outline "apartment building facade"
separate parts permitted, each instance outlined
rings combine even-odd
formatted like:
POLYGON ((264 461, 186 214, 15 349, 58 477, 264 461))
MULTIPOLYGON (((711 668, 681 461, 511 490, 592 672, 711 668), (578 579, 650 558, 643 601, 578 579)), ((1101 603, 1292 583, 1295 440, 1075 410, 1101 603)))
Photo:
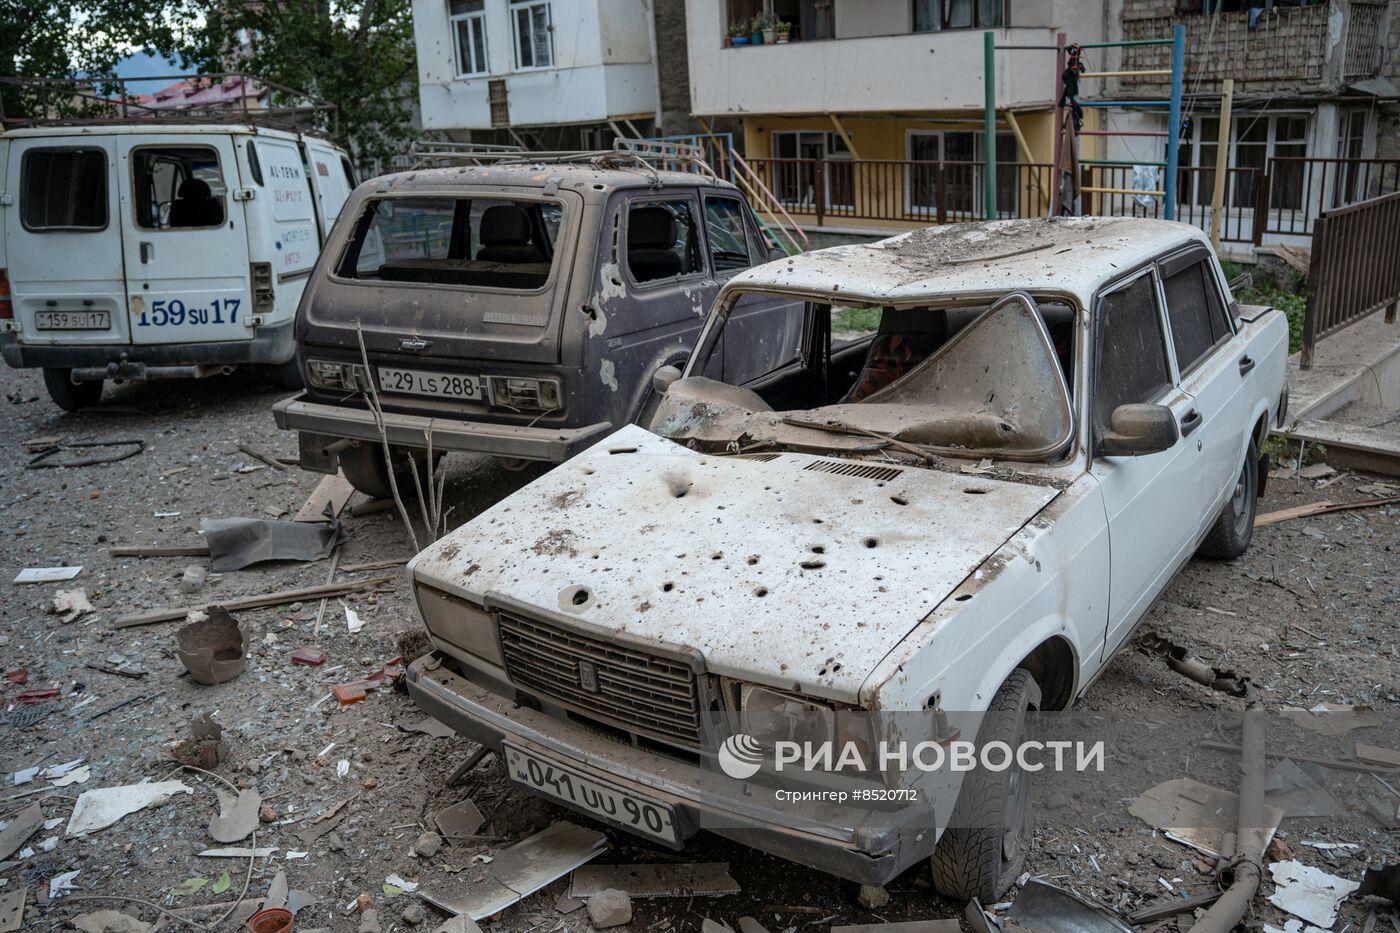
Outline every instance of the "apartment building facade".
POLYGON ((684 90, 663 95, 658 76, 658 41, 667 60, 684 59, 684 38, 675 36, 677 0, 414 0, 413 11, 423 127, 459 141, 518 144, 532 149, 603 148, 616 136, 637 137, 655 135, 669 113, 673 123, 688 115, 684 90), (668 28, 659 39, 656 27, 659 16, 668 28))
POLYGON ((1064 0, 686 0, 692 104, 697 118, 740 117, 743 129, 736 144, 782 205, 802 222, 853 230, 892 229, 981 216, 985 101, 983 35, 990 29, 998 46, 993 79, 995 91, 998 213, 1002 216, 1036 216, 1047 208, 1052 155, 1058 33, 1080 42, 1100 41, 1104 32, 1104 6, 1064 0), (736 41, 740 24, 757 18, 787 41, 736 41))

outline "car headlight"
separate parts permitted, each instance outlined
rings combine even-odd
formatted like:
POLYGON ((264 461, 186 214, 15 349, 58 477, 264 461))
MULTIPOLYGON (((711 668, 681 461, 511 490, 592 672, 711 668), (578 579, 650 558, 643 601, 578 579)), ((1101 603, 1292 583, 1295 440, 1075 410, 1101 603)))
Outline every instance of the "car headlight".
POLYGON ((482 606, 427 585, 416 585, 415 589, 420 613, 431 637, 468 654, 499 666, 504 666, 494 617, 482 606))
POLYGON ((771 747, 778 742, 795 742, 820 754, 823 746, 831 745, 831 761, 847 763, 837 770, 865 773, 873 767, 875 744, 873 713, 793 696, 755 685, 745 684, 740 687, 740 730, 771 747))
POLYGON ((316 388, 352 392, 359 391, 362 383, 360 366, 353 364, 319 360, 311 360, 306 363, 307 382, 316 388))
POLYGON ((560 408, 560 385, 557 380, 504 376, 491 376, 489 379, 491 404, 502 407, 548 411, 560 408))

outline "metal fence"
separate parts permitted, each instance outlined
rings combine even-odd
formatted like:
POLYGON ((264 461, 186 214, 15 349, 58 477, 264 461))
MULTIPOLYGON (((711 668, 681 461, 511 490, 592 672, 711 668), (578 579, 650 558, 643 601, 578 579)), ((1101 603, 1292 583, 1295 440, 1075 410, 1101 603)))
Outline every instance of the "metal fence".
POLYGON ((1323 213, 1314 223, 1301 356, 1302 369, 1311 368, 1315 345, 1323 338, 1384 307, 1386 323, 1394 323, 1400 299, 1400 264, 1397 260, 1396 245, 1400 240, 1400 193, 1393 193, 1323 213))

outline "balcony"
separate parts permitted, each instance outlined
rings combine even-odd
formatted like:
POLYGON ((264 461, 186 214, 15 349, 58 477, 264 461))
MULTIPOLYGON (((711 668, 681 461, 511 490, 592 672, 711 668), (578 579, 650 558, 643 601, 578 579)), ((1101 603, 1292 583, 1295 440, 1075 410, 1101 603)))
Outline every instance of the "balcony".
MULTIPOLYGON (((1155 39, 1170 35, 1176 24, 1187 26, 1185 69, 1188 91, 1218 94, 1221 80, 1231 78, 1246 89, 1283 86, 1299 89, 1332 87, 1378 74, 1384 38, 1385 0, 1332 0, 1327 4, 1260 10, 1251 29, 1251 12, 1163 13, 1161 0, 1129 0, 1123 10, 1122 33, 1125 40, 1155 39), (1342 24, 1341 34, 1329 39, 1329 24, 1335 20, 1342 24)), ((1170 70, 1170 46, 1131 47, 1123 51, 1123 70, 1170 70)), ((1155 76, 1122 80, 1124 93, 1137 96, 1160 96, 1167 91, 1167 77, 1155 76)))

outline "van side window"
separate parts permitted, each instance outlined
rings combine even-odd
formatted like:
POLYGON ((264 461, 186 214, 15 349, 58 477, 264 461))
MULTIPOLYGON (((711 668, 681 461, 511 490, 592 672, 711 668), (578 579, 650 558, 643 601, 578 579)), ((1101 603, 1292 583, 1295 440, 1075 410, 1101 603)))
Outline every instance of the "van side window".
POLYGON ((1102 296, 1097 307, 1098 332, 1094 394, 1095 423, 1101 428, 1108 427, 1113 410, 1120 405, 1153 402, 1171 383, 1164 332, 1158 308, 1152 274, 1140 276, 1127 286, 1102 296))
POLYGON ((1184 373, 1191 369, 1217 345, 1227 339, 1232 333, 1221 298, 1211 279, 1211 272, 1203 258, 1174 272, 1166 269, 1163 284, 1169 320, 1179 368, 1184 373))
POLYGON ((730 271, 750 267, 750 257, 742 206, 738 200, 733 198, 708 196, 704 199, 706 227, 712 265, 715 272, 730 271))
POLYGON ((25 151, 21 169, 21 216, 24 227, 32 231, 88 231, 105 229, 108 221, 107 155, 99 149, 46 149, 25 151))
POLYGON ((216 152, 211 147, 197 146, 144 147, 132 152, 132 167, 137 227, 150 230, 186 229, 222 226, 226 217, 226 189, 216 152))
POLYGON ((627 265, 635 282, 642 283, 705 272, 699 253, 695 219, 691 199, 633 201, 629 206, 627 221, 627 265))

